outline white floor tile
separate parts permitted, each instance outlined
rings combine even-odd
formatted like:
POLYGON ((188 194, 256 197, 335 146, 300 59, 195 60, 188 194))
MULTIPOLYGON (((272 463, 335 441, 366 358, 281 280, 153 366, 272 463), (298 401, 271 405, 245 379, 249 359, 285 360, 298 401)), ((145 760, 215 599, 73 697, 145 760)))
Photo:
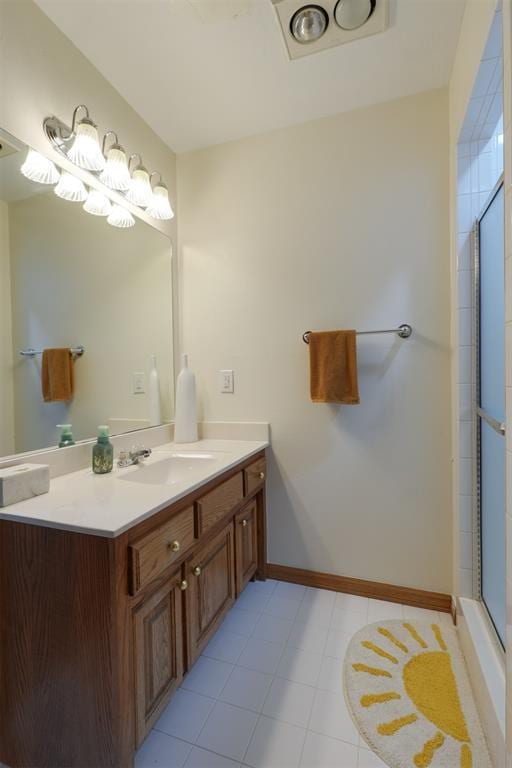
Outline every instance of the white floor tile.
POLYGON ((261 714, 298 726, 306 728, 308 724, 315 696, 315 689, 309 686, 296 683, 283 679, 275 678, 272 684, 261 714))
POLYGON ((315 732, 343 740, 356 746, 359 744, 359 735, 353 723, 347 708, 343 697, 338 694, 321 690, 317 690, 310 721, 309 729, 315 732))
POLYGON ((440 625, 441 624, 446 624, 452 628, 454 627, 454 624, 453 619, 451 613, 442 612, 438 612, 438 617, 440 625))
POLYGON ((358 750, 355 746, 330 737, 310 732, 308 732, 304 745, 302 757, 300 764, 301 768, 357 768, 358 750))
POLYGON ((262 716, 259 720, 243 762, 253 768, 298 768, 306 733, 303 729, 286 723, 262 716))
POLYGON ((301 602, 296 599, 284 597, 277 595, 277 589, 264 608, 264 613, 290 620, 294 620, 299 609, 301 602))
POLYGON ((334 599, 332 603, 327 600, 320 600, 308 599, 308 595, 306 594, 295 617, 297 622, 306 623, 318 627, 328 629, 330 625, 334 604, 334 599))
POLYGON ((353 634, 369 623, 368 621, 366 612, 361 612, 336 608, 335 608, 332 615, 329 629, 341 632, 349 632, 353 634))
POLYGON ((328 634, 328 630, 324 628, 296 622, 292 628, 288 640, 288 645, 298 648, 302 650, 317 653, 323 653, 326 643, 328 634))
POLYGON ((306 587, 298 584, 283 582, 278 582, 274 594, 275 596, 298 600, 302 600, 306 592, 306 587))
POLYGON ((337 658, 344 658, 348 645, 354 633, 335 630, 329 630, 326 643, 324 650, 324 655, 337 658))
POLYGON ((374 599, 370 599, 369 602, 368 619, 368 623, 376 622, 386 620, 403 618, 403 608, 401 604, 374 599))
POLYGON ((260 616, 260 613, 255 611, 239 608, 235 605, 229 612, 224 619, 222 624, 222 628, 231 632, 249 637, 253 631, 254 627, 260 616))
POLYGON ((343 697, 343 659, 324 656, 322 660, 319 677, 318 676, 317 687, 320 689, 338 693, 343 697))
POLYGON ((253 637, 271 642, 286 642, 293 626, 293 622, 287 619, 265 613, 263 613, 258 619, 254 627, 252 634, 253 637))
POLYGON ((182 768, 192 748, 192 745, 163 733, 152 730, 138 751, 135 757, 135 768, 182 768))
POLYGON ((184 679, 181 686, 183 688, 207 696, 214 698, 218 697, 234 667, 233 665, 203 656, 201 656, 196 662, 184 679))
POLYGON ((197 740, 197 745, 234 760, 241 761, 244 755, 258 720, 258 715, 247 710, 232 706, 223 702, 217 702, 197 740))
POLYGON ((250 638, 246 646, 239 659, 238 664, 247 668, 270 674, 275 674, 281 656, 284 648, 284 644, 268 642, 257 638, 250 638))
POLYGON ((268 601, 275 590, 275 583, 263 582, 249 582, 239 597, 236 604, 238 607, 259 612, 262 611, 268 601))
POLYGON ((344 593, 337 593, 335 601, 335 608, 342 610, 347 610, 361 612, 366 614, 368 612, 369 604, 368 598, 344 593))
POLYGON ((277 670, 277 676, 299 683, 311 686, 316 686, 321 667, 322 655, 305 651, 287 645, 282 655, 277 670))
POLYGON ((230 631, 221 626, 203 651, 203 655, 212 658, 230 663, 236 663, 247 641, 247 637, 230 631))
POLYGON ((185 764, 185 768, 240 768, 239 762, 234 761, 198 747, 194 747, 190 753, 188 758, 185 764))
POLYGON ((215 699, 209 698, 185 689, 180 688, 175 694, 155 725, 155 729, 194 744, 215 703, 215 699))
POLYGON ((238 666, 234 669, 223 690, 219 697, 219 700, 260 713, 273 680, 272 675, 266 674, 238 666))
POLYGON ((403 608, 403 615, 404 619, 416 619, 421 621, 430 622, 439 622, 439 615, 437 611, 410 606, 405 605, 401 608, 403 608))
POLYGON ((387 768, 387 764, 382 761, 374 752, 364 748, 360 748, 359 751, 358 764, 358 768, 387 768))

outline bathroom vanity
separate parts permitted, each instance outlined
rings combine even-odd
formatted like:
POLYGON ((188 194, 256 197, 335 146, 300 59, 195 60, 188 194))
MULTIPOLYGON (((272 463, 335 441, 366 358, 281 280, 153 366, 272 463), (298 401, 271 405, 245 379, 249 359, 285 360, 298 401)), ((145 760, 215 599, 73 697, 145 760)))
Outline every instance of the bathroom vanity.
MULTIPOLYGON (((187 453, 165 445, 144 464, 97 478, 88 469, 55 479, 49 494, 1 511, 0 529, 0 762, 18 768, 130 768, 134 753, 248 581, 265 578, 265 443, 233 441, 233 449, 200 470, 187 469, 187 453)), ((197 457, 210 455, 204 449, 216 441, 200 441, 195 448, 197 457)))

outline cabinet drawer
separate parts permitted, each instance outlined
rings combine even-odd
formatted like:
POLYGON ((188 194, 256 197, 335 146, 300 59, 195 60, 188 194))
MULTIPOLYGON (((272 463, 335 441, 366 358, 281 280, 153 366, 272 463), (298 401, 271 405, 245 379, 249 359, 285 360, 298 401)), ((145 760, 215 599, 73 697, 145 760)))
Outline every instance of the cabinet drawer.
POLYGON ((243 484, 242 473, 240 472, 232 477, 228 480, 200 499, 197 503, 199 518, 200 533, 203 534, 225 516, 238 503, 243 499, 243 484))
POLYGON ((194 510, 192 505, 153 531, 129 546, 130 574, 130 593, 134 594, 147 585, 183 554, 194 542, 194 510))
POLYGON ((244 470, 245 486, 245 494, 247 495, 264 482, 266 473, 266 461, 264 457, 261 457, 250 465, 244 470))

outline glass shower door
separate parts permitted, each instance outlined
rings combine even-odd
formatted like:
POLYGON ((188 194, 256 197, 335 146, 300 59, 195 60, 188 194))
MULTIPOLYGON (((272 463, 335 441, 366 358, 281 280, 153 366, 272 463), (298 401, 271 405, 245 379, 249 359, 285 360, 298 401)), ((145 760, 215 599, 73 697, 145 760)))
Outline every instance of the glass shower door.
POLYGON ((501 640, 505 645, 506 607, 505 518, 505 385, 504 242, 504 196, 502 184, 497 189, 477 222, 478 232, 477 285, 478 289, 477 326, 478 391, 477 406, 477 428, 480 528, 481 579, 481 596, 501 640))

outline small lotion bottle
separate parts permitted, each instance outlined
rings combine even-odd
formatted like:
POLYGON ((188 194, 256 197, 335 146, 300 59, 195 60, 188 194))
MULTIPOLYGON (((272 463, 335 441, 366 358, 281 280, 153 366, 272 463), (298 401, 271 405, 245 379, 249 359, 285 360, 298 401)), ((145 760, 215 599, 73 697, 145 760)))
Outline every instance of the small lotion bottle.
POLYGON ((97 443, 93 446, 92 459, 92 468, 94 473, 99 474, 105 474, 111 472, 113 468, 113 447, 109 437, 109 426, 102 425, 98 427, 98 434, 97 443))
POLYGON ((188 356, 182 353, 182 368, 177 378, 176 398, 175 421, 174 442, 179 443, 185 443, 194 442, 198 441, 197 419, 196 382, 195 375, 188 367, 188 356))

